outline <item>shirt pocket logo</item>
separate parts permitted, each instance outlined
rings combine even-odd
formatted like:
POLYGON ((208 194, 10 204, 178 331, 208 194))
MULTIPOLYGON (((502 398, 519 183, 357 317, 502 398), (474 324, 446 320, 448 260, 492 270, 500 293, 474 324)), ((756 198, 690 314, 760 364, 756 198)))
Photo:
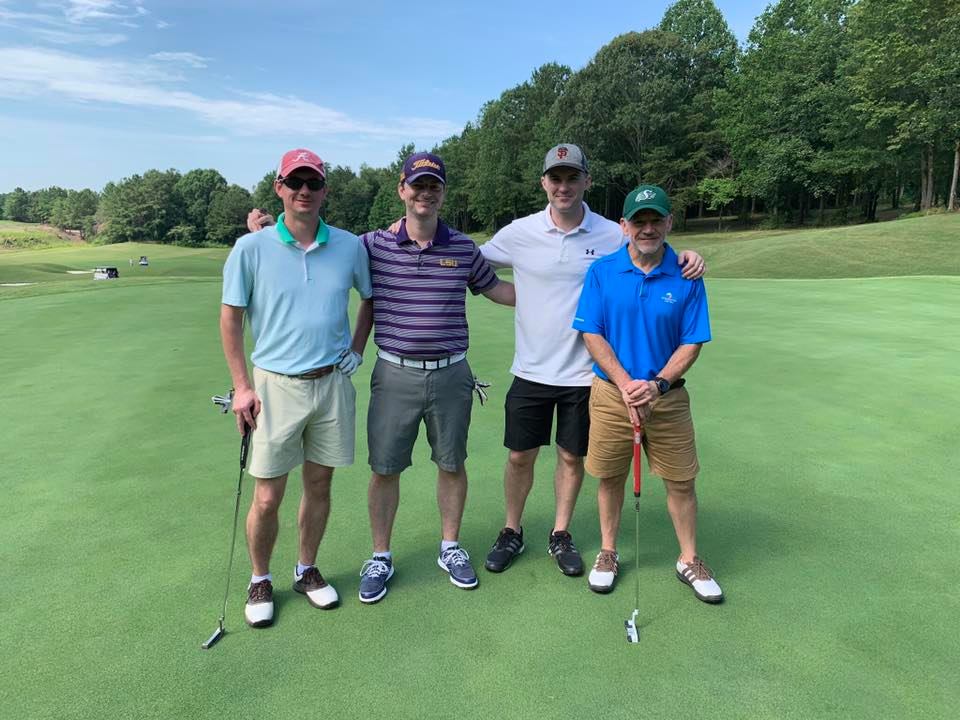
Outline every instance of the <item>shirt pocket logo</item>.
POLYGON ((443 267, 455 268, 458 267, 458 261, 455 259, 445 259, 440 259, 440 266, 443 267))

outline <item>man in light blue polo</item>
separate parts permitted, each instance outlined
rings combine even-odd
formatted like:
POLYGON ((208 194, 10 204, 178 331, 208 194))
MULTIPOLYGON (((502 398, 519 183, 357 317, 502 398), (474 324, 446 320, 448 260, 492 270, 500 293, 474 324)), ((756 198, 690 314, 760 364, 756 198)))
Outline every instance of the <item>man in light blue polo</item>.
POLYGON ((602 546, 589 577, 589 587, 600 594, 612 591, 618 570, 616 544, 624 497, 624 485, 632 459, 633 425, 641 424, 650 470, 664 479, 668 508, 680 547, 675 573, 702 602, 720 603, 724 596, 709 567, 697 556, 695 479, 699 470, 689 396, 682 377, 695 362, 703 344, 711 339, 704 281, 683 279, 676 252, 665 242, 672 225, 671 204, 666 192, 658 186, 642 185, 626 195, 620 226, 628 242, 622 249, 595 262, 588 271, 572 327, 581 332, 594 362, 595 377, 591 390, 590 425, 586 470, 599 479, 598 496, 602 546))
POLYGON ((298 149, 285 153, 279 165, 274 189, 285 207, 276 224, 238 239, 225 264, 220 324, 223 347, 235 389, 233 407, 241 433, 247 424, 253 430, 248 471, 256 483, 246 525, 248 548, 253 569, 245 611, 246 622, 255 628, 272 625, 274 613, 272 577, 268 566, 278 531, 278 512, 290 470, 303 463, 303 492, 298 516, 299 552, 293 587, 315 607, 329 610, 340 603, 336 590, 325 581, 314 563, 330 509, 330 486, 334 468, 353 464, 355 433, 355 391, 350 377, 362 361, 351 340, 347 309, 351 286, 364 300, 372 296, 368 256, 357 235, 325 225, 318 212, 326 195, 324 163, 310 150, 298 149), (254 341, 252 382, 248 373, 243 344, 243 314, 247 314, 254 341))

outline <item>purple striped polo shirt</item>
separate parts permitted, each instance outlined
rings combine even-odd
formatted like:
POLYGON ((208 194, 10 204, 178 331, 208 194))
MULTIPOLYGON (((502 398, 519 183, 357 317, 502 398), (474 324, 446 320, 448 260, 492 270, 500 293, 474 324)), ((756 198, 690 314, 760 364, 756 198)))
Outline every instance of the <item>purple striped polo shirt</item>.
POLYGON ((407 235, 404 219, 397 234, 382 230, 365 233, 361 238, 369 254, 373 290, 374 342, 380 349, 405 357, 424 359, 440 358, 467 351, 468 331, 465 302, 467 287, 474 295, 486 292, 500 283, 494 271, 468 236, 439 222, 435 238, 423 249, 407 235))

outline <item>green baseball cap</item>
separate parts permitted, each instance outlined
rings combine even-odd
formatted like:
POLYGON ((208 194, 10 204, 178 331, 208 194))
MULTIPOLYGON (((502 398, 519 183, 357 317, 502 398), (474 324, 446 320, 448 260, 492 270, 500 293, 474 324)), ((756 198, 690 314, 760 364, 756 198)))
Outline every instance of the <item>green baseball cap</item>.
POLYGON ((623 219, 630 220, 638 211, 647 209, 652 210, 663 216, 670 214, 671 210, 671 202, 665 190, 658 186, 652 185, 641 185, 630 192, 625 199, 623 207, 623 219))

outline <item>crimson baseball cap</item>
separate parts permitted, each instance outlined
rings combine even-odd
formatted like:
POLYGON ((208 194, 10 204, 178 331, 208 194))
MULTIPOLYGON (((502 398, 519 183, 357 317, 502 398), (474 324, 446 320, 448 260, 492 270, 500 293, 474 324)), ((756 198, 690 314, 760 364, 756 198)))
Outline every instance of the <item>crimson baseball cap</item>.
POLYGON ((544 174, 554 167, 571 167, 586 173, 588 172, 587 162, 584 154, 582 150, 579 146, 572 144, 560 144, 550 149, 545 157, 542 174, 544 174))
POLYGON ((659 186, 651 185, 641 185, 633 190, 626 196, 623 207, 623 219, 630 220, 638 211, 646 209, 652 210, 664 217, 671 213, 671 202, 665 190, 659 186))
POLYGON ((401 183, 411 183, 418 178, 427 175, 435 177, 445 185, 445 166, 442 160, 437 155, 426 152, 419 152, 411 155, 404 162, 400 178, 401 183))
POLYGON ((325 179, 325 169, 324 164, 320 157, 311 151, 303 148, 297 148, 289 151, 283 155, 277 169, 277 178, 286 177, 292 172, 300 168, 308 168, 317 171, 321 177, 325 179))

